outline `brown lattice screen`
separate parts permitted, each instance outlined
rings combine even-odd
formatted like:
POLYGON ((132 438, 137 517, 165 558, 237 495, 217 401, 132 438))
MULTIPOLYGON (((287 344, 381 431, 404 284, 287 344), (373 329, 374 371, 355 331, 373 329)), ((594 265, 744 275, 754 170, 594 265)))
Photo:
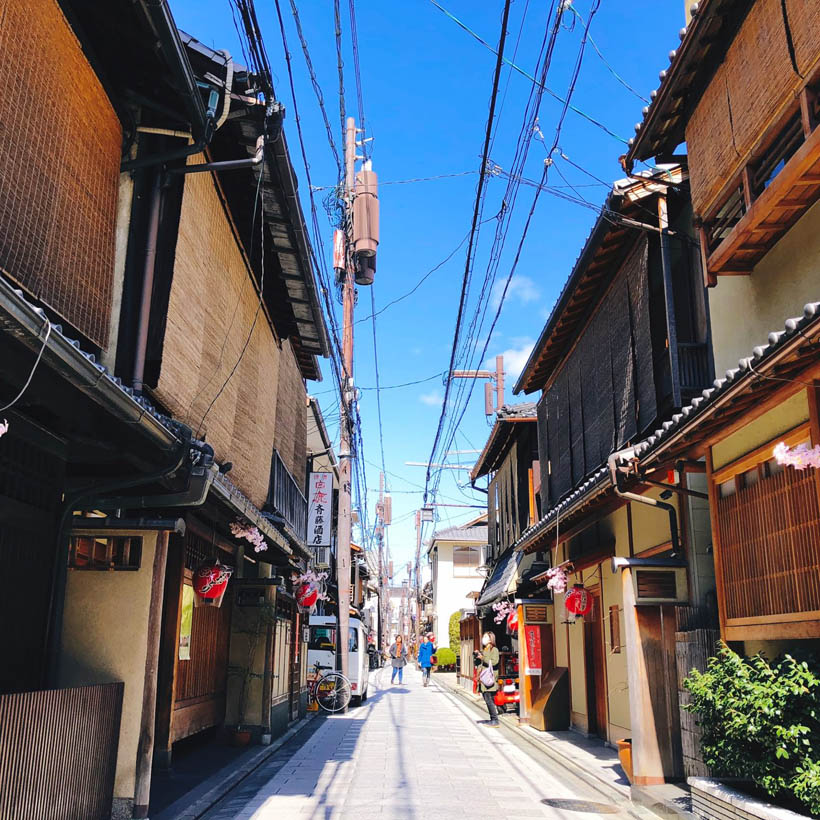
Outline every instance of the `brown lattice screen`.
POLYGON ((725 609, 727 619, 771 616, 794 612, 820 611, 820 516, 816 480, 812 470, 801 472, 787 468, 718 500, 717 513, 721 561, 724 581, 725 609))
POLYGON ((100 347, 107 345, 113 271, 115 220, 121 148, 120 123, 98 79, 55 0, 0 1, 0 268, 37 298, 46 303, 100 347))

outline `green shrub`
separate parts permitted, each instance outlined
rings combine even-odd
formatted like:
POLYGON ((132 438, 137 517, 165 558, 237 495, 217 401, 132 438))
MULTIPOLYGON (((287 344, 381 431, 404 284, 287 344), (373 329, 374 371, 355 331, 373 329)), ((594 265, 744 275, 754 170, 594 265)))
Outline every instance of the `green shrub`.
POLYGON ((769 796, 783 800, 796 799, 813 814, 820 814, 820 680, 814 666, 788 655, 772 664, 759 654, 747 660, 722 644, 717 656, 711 658, 704 673, 693 670, 683 683, 693 696, 687 710, 697 713, 702 732, 701 745, 703 760, 717 777, 736 777, 752 781, 769 796))
POLYGON ((437 649, 436 653, 438 667, 455 665, 456 661, 456 655, 454 651, 446 647, 437 649))
POLYGON ((461 612, 457 611, 450 616, 449 623, 449 645, 457 657, 460 653, 460 622, 461 612))

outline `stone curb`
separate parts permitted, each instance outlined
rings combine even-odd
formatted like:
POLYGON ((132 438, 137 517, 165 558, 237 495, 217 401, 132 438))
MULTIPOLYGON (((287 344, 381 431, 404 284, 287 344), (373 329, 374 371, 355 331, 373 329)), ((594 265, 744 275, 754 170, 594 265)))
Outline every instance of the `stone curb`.
MULTIPOLYGON (((643 813, 649 810, 632 802, 628 796, 613 787, 608 781, 604 780, 583 767, 567 756, 558 752, 539 739, 532 736, 517 725, 511 723, 502 716, 501 721, 502 729, 522 739, 571 773, 608 801, 644 820, 648 816, 643 813)), ((479 702, 460 687, 437 681, 436 685, 452 696, 457 695, 459 699, 472 706, 478 712, 485 713, 479 702)))
POLYGON ((228 764, 215 774, 212 780, 217 780, 216 784, 197 797, 197 795, 202 786, 196 787, 157 814, 150 815, 156 820, 198 820, 229 792, 243 781, 295 735, 307 727, 320 713, 308 714, 270 744, 261 748, 246 759, 240 767, 228 764), (192 798, 196 801, 191 803, 192 798))

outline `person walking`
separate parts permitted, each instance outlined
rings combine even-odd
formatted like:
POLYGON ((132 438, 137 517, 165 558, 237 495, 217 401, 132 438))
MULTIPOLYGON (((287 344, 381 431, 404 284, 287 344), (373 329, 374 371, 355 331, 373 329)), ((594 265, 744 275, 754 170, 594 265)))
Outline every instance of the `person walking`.
POLYGON ((400 634, 391 646, 389 650, 391 661, 392 670, 391 679, 391 684, 395 682, 398 673, 398 683, 402 685, 403 669, 407 662, 407 650, 404 644, 402 636, 400 634))
POLYGON ((427 687, 429 683, 432 665, 433 665, 432 658, 435 651, 435 647, 427 635, 424 635, 418 651, 418 662, 422 672, 423 680, 423 686, 427 687))
POLYGON ((489 727, 499 727, 498 711, 494 699, 495 693, 498 689, 497 676, 500 658, 498 649, 495 644, 495 636, 487 631, 482 637, 482 651, 476 651, 475 655, 480 667, 478 679, 480 689, 489 713, 489 719, 478 722, 489 727))

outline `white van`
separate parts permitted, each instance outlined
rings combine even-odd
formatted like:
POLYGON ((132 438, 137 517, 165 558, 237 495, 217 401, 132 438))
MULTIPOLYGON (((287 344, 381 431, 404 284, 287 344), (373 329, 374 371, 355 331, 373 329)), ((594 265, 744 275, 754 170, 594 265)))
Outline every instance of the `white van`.
MULTIPOLYGON (((353 704, 357 705, 366 700, 368 694, 369 660, 367 649, 367 632, 361 621, 355 618, 349 618, 348 675, 351 682, 353 704)), ((310 638, 308 646, 308 671, 312 674, 313 666, 317 661, 323 666, 336 668, 336 639, 337 621, 336 616, 310 615, 310 638)))

